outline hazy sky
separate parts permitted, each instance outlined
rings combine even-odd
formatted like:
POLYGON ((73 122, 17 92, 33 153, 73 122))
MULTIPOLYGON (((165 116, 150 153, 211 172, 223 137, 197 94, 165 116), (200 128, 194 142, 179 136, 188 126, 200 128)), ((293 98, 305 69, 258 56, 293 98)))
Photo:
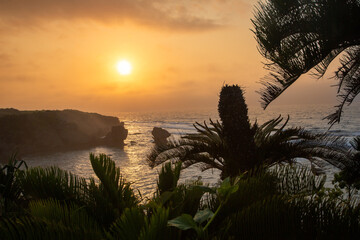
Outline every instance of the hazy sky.
MULTIPOLYGON (((238 84, 245 88, 248 105, 259 104, 260 96, 255 92, 261 88, 260 79, 267 74, 262 65, 263 59, 258 52, 253 34, 250 30, 255 0, 107 0, 0 0, 0 108, 11 107, 22 109, 61 109, 68 108, 100 112, 176 110, 207 108, 216 107, 220 89, 223 84, 238 84), (133 64, 132 75, 122 76, 115 69, 116 62, 125 58, 133 64)), ((336 88, 329 87, 335 83, 327 74, 324 79, 316 80, 309 76, 304 76, 272 104, 335 103, 336 88)))

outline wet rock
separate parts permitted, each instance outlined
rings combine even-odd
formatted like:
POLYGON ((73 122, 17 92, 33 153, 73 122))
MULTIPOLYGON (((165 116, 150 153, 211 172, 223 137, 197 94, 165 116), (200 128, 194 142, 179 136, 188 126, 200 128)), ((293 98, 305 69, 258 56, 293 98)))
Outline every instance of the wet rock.
POLYGON ((128 133, 128 131, 124 126, 124 122, 120 122, 120 124, 116 126, 113 126, 110 132, 106 135, 104 139, 104 143, 107 145, 121 147, 125 146, 124 141, 127 137, 128 133))
POLYGON ((155 144, 160 145, 166 145, 167 143, 167 139, 171 134, 166 130, 162 128, 156 127, 154 127, 152 131, 153 139, 154 137, 155 144))

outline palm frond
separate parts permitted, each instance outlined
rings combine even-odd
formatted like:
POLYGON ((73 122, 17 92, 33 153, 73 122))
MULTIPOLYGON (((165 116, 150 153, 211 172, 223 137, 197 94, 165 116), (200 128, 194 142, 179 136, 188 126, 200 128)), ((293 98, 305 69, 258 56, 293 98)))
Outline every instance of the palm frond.
POLYGON ((317 192, 319 192, 323 187, 327 176, 315 176, 309 168, 296 166, 297 167, 291 166, 277 166, 271 171, 279 180, 277 184, 279 192, 283 194, 292 195, 300 195, 309 196, 313 195, 317 192))
POLYGON ((181 162, 177 163, 174 164, 174 169, 172 166, 171 162, 166 162, 162 167, 159 174, 158 178, 157 187, 160 195, 165 192, 167 191, 171 192, 172 191, 176 188, 180 175, 181 166, 182 164, 181 162))
POLYGON ((341 162, 346 160, 348 148, 347 149, 346 139, 328 134, 329 133, 315 134, 311 133, 301 128, 286 128, 289 118, 281 125, 280 125, 283 119, 280 115, 278 118, 269 121, 258 127, 255 134, 255 142, 258 148, 258 153, 261 157, 263 163, 270 165, 280 162, 293 162, 295 158, 305 158, 309 160, 313 160, 313 158, 320 158, 335 166, 341 166, 341 162))
POLYGON ((204 124, 195 123, 194 126, 198 133, 191 134, 187 134, 181 137, 181 139, 170 139, 167 145, 163 146, 154 146, 154 147, 148 157, 148 162, 153 166, 163 163, 170 160, 182 162, 183 169, 197 163, 202 164, 202 169, 215 168, 222 169, 223 160, 222 159, 222 153, 226 147, 226 146, 222 137, 222 127, 219 122, 210 121, 210 126, 205 121, 204 124))
POLYGON ((339 91, 338 96, 341 102, 337 107, 337 111, 327 117, 331 125, 339 121, 344 103, 350 104, 359 92, 359 56, 360 36, 358 31, 354 31, 360 22, 359 12, 360 4, 357 0, 342 1, 324 0, 299 0, 289 1, 269 0, 258 4, 252 21, 254 34, 258 43, 259 52, 269 61, 264 65, 270 72, 269 76, 262 81, 264 88, 259 91, 264 109, 275 99, 279 96, 301 76, 313 69, 315 74, 319 78, 323 76, 331 63, 336 57, 345 52, 341 65, 335 76, 339 82, 339 91))
MULTIPOLYGON (((254 158, 244 167, 232 165, 233 172, 239 173, 240 169, 249 170, 258 166, 263 165, 271 166, 276 163, 285 162, 292 163, 297 158, 305 158, 311 161, 317 158, 322 159, 337 167, 342 167, 344 162, 346 162, 348 149, 346 139, 326 133, 318 134, 311 133, 299 127, 286 127, 289 120, 289 115, 285 120, 280 116, 261 125, 254 124, 251 128, 254 132, 253 139, 255 145, 254 154, 254 158)), ((166 146, 155 146, 150 155, 148 160, 153 166, 168 161, 183 162, 183 168, 196 164, 202 170, 206 170, 212 168, 216 168, 223 172, 227 163, 234 161, 239 161, 244 160, 232 149, 230 152, 229 140, 224 136, 223 127, 219 122, 210 121, 209 125, 206 123, 202 124, 196 123, 195 126, 197 133, 184 135, 178 140, 170 140, 166 146)), ((243 151, 250 151, 246 147, 243 151)), ((242 144, 239 138, 237 143, 242 144)))
POLYGON ((55 239, 75 239, 102 239, 102 234, 86 227, 69 226, 65 226, 61 223, 58 222, 54 222, 42 219, 30 217, 17 217, 15 218, 6 218, 0 219, 0 238, 3 239, 15 240, 20 239, 38 240, 55 239))
POLYGON ((311 199, 299 198, 291 201, 281 196, 275 196, 256 202, 248 207, 230 217, 229 221, 233 223, 228 231, 228 235, 246 239, 253 238, 254 235, 258 239, 310 239, 343 238, 351 238, 359 233, 358 209, 344 208, 339 207, 331 200, 323 200, 319 201, 311 199), (246 226, 246 228, 241 228, 237 226, 246 226))
POLYGON ((341 66, 335 73, 336 78, 339 79, 338 88, 338 97, 340 101, 340 104, 336 106, 336 111, 325 118, 329 120, 330 127, 331 126, 336 123, 339 123, 343 109, 346 104, 350 105, 358 94, 360 93, 360 45, 349 47, 345 52, 345 56, 340 60, 341 66))
POLYGON ((124 180, 120 173, 120 170, 110 158, 104 154, 97 156, 90 154, 90 161, 94 171, 101 183, 97 184, 94 179, 90 179, 89 190, 89 207, 93 209, 93 213, 98 215, 97 217, 100 221, 100 222, 106 226, 110 225, 116 218, 121 216, 122 212, 127 208, 135 207, 139 202, 132 189, 129 183, 124 180))
POLYGON ((67 227, 77 227, 86 229, 89 229, 89 232, 93 231, 95 233, 101 233, 101 230, 94 219, 87 213, 85 206, 80 206, 73 203, 65 204, 67 203, 54 199, 51 198, 47 199, 37 200, 29 202, 29 212, 32 217, 55 223, 62 224, 67 227))
POLYGON ((111 226, 109 231, 110 239, 139 239, 139 236, 141 231, 144 227, 147 222, 146 221, 146 217, 144 213, 141 209, 137 208, 127 208, 123 213, 121 217, 116 220, 111 226))
POLYGON ((169 235, 169 228, 167 227, 167 223, 169 219, 169 210, 164 208, 157 208, 153 214, 151 215, 150 219, 146 221, 147 223, 140 233, 139 240, 167 240, 169 235))
POLYGON ((31 168, 27 170, 22 174, 20 179, 22 188, 25 196, 29 197, 32 199, 41 199, 52 198, 60 200, 82 202, 86 202, 87 192, 87 184, 85 179, 77 176, 67 171, 66 171, 54 166, 52 167, 43 168, 39 167, 31 168))

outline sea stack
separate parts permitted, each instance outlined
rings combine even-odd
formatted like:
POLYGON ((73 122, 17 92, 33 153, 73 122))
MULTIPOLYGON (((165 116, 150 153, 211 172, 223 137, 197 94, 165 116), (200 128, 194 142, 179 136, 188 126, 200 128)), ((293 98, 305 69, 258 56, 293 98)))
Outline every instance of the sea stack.
POLYGON ((171 134, 166 130, 162 128, 158 127, 154 127, 152 131, 152 134, 156 145, 166 145, 167 143, 167 138, 170 137, 171 134))
POLYGON ((113 146, 122 147, 126 144, 124 144, 124 140, 126 139, 128 134, 128 130, 124 128, 124 122, 120 122, 120 124, 112 127, 111 131, 105 136, 104 141, 106 145, 113 146))

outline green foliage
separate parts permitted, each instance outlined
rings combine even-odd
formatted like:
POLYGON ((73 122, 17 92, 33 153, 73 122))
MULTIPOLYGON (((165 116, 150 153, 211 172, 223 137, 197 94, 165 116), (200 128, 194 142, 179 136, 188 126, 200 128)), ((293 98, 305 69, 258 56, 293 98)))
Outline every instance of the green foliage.
POLYGON ((155 209, 160 206, 160 207, 164 207, 169 209, 169 217, 174 217, 179 215, 183 213, 194 215, 198 210, 200 208, 202 196, 209 189, 206 187, 201 185, 201 182, 194 182, 190 184, 180 184, 172 191, 163 192, 162 194, 157 196, 149 202, 148 206, 149 206, 150 210, 155 209))
POLYGON ((172 191, 176 188, 180 175, 181 168, 182 164, 181 162, 174 164, 174 169, 172 168, 172 164, 169 162, 163 165, 159 174, 159 179, 157 184, 158 190, 160 195, 165 192, 167 191, 171 192, 172 191))
MULTIPOLYGON (((195 214, 200 207, 201 202, 200 201, 204 193, 204 189, 200 187, 202 186, 196 185, 181 185, 177 187, 178 188, 174 191, 174 195, 173 197, 169 203, 170 206, 174 206, 171 208, 171 216, 177 215, 183 213, 187 213, 193 215, 195 214)), ((197 184, 203 184, 201 183, 194 183, 197 184)))
POLYGON ((169 162, 163 165, 159 175, 157 194, 156 194, 154 199, 150 201, 148 205, 152 211, 158 207, 163 207, 168 208, 169 212, 169 217, 177 216, 182 213, 192 214, 196 213, 200 206, 200 201, 205 191, 207 191, 207 187, 202 185, 200 181, 187 182, 187 183, 178 185, 178 181, 180 176, 181 162, 173 164, 169 162))
POLYGON ((168 225, 171 226, 175 227, 182 230, 194 229, 197 233, 198 235, 202 235, 203 229, 198 225, 200 225, 206 221, 207 221, 211 220, 214 216, 214 214, 210 209, 206 208, 207 209, 198 211, 194 217, 188 214, 183 214, 180 216, 168 221, 168 225))
POLYGON ((85 229, 88 228, 89 232, 99 233, 101 231, 95 220, 87 213, 85 206, 80 207, 73 203, 66 204, 65 202, 61 202, 55 199, 48 198, 50 199, 31 201, 29 204, 29 213, 32 217, 58 223, 68 227, 77 227, 85 229))
POLYGON ((145 214, 141 209, 137 208, 126 209, 121 217, 117 219, 111 227, 108 235, 109 239, 124 239, 153 240, 162 239, 167 240, 169 235, 169 230, 167 227, 168 216, 169 212, 167 209, 159 207, 153 212, 148 219, 145 214))
POLYGON ((343 165, 342 171, 341 171, 337 174, 335 174, 335 177, 334 182, 337 182, 341 188, 354 188, 358 190, 360 189, 360 138, 359 136, 354 138, 351 142, 352 148, 348 155, 348 157, 346 161, 342 161, 343 165))
POLYGON ((0 166, 0 216, 8 214, 11 211, 16 211, 17 205, 22 199, 21 190, 21 186, 19 180, 19 175, 23 174, 23 170, 20 170, 20 167, 24 164, 27 169, 26 162, 18 160, 16 154, 13 154, 9 159, 9 163, 4 166, 0 166))
POLYGON ((40 167, 30 168, 22 174, 20 179, 21 183, 22 190, 25 196, 29 199, 44 199, 51 198, 56 199, 60 201, 74 201, 80 203, 87 201, 87 185, 86 180, 75 175, 69 172, 54 166, 45 168, 40 167))
POLYGON ((317 201, 310 199, 300 199, 292 200, 279 196, 275 196, 255 203, 231 216, 228 220, 233 223, 227 232, 228 236, 235 236, 239 238, 250 239, 336 239, 347 239, 359 234, 359 221, 356 215, 358 211, 342 209, 332 202, 327 200, 317 201))
POLYGON ((329 198, 327 194, 323 195, 317 194, 322 190, 323 182, 323 178, 313 176, 310 170, 297 169, 292 167, 287 166, 274 168, 268 173, 264 172, 259 174, 241 178, 237 180, 238 190, 232 194, 215 219, 213 223, 217 228, 209 228, 209 236, 218 236, 222 239, 236 238, 255 239, 313 239, 338 238, 349 237, 353 234, 359 232, 359 217, 358 213, 359 209, 343 205, 334 198, 329 198))
POLYGON ((217 189, 216 194, 219 204, 214 214, 209 208, 206 208, 197 212, 194 217, 188 214, 183 214, 173 219, 168 221, 168 225, 175 227, 181 230, 187 230, 191 229, 195 230, 198 239, 208 239, 208 230, 207 230, 210 225, 214 220, 222 208, 231 196, 232 195, 237 192, 239 185, 238 187, 237 183, 240 179, 235 179, 234 183, 230 183, 230 178, 226 178, 217 189), (203 227, 202 224, 207 220, 207 224, 203 227))
POLYGON ((275 175, 278 180, 277 186, 280 193, 288 195, 297 195, 310 196, 320 192, 323 188, 326 180, 326 176, 316 176, 312 174, 311 169, 304 167, 296 166, 298 167, 286 166, 276 166, 271 172, 275 175))
POLYGON ((220 186, 217 190, 217 195, 220 202, 224 203, 228 200, 231 195, 238 191, 239 187, 236 183, 240 180, 238 179, 235 180, 235 184, 233 184, 230 182, 230 178, 227 178, 223 180, 220 186))
MULTIPOLYGON (((279 194, 277 185, 278 179, 272 174, 266 172, 262 172, 258 171, 257 175, 251 174, 253 175, 247 176, 243 175, 235 181, 234 187, 236 186, 237 190, 223 200, 226 204, 222 204, 221 210, 218 214, 218 218, 214 219, 214 225, 219 227, 221 229, 227 229, 229 223, 222 220, 240 210, 246 208, 254 203, 279 194)), ((218 200, 212 203, 215 205, 209 206, 211 210, 215 211, 221 204, 221 195, 219 198, 219 190, 217 190, 217 195, 213 196, 218 200)), ((229 184, 225 183, 224 186, 225 187, 229 186, 229 184)), ((229 188, 230 192, 233 192, 232 188, 229 188)), ((216 228, 211 230, 216 231, 216 228)))
POLYGON ((138 239, 141 231, 145 225, 146 223, 146 217, 143 211, 139 208, 126 208, 121 217, 116 220, 111 226, 109 231, 110 233, 111 238, 116 239, 138 239))
POLYGON ((295 221, 301 219, 295 217, 294 209, 290 209, 289 203, 282 198, 277 196, 272 198, 267 198, 262 201, 257 201, 230 216, 228 220, 233 222, 226 233, 228 237, 232 236, 236 236, 240 238, 249 239, 292 239, 296 237, 300 229, 295 227, 295 221))
POLYGON ((79 239, 92 239, 97 240, 102 238, 101 234, 92 230, 87 227, 86 228, 73 226, 65 226, 61 223, 30 217, 16 217, 18 218, 0 219, 0 239, 4 239, 15 240, 19 239, 36 240, 41 240, 56 239, 61 240, 65 239, 69 240, 74 239, 74 240, 79 239))
POLYGON ((2 234, 0 234, 0 239, 102 239, 103 237, 102 229, 97 224, 95 220, 89 215, 84 207, 80 207, 72 203, 67 204, 54 199, 48 198, 50 199, 31 201, 29 205, 28 212, 30 216, 20 216, 13 218, 4 218, 0 223, 0 227, 2 234))
POLYGON ((171 226, 176 227, 182 230, 194 229, 197 230, 198 228, 198 227, 195 221, 194 221, 192 216, 188 214, 182 214, 181 216, 177 217, 174 219, 168 221, 168 225, 171 226))
POLYGON ((165 240, 169 239, 170 231, 167 227, 168 220, 169 216, 169 210, 164 208, 157 208, 153 213, 148 221, 148 218, 144 227, 140 233, 140 235, 139 239, 142 240, 165 240))
POLYGON ((201 224, 206 221, 210 220, 214 215, 214 213, 208 208, 206 208, 206 209, 198 211, 194 217, 194 221, 199 224, 201 224))
POLYGON ((121 216, 122 212, 127 208, 135 207, 139 202, 130 186, 130 184, 123 179, 120 173, 120 168, 116 167, 114 161, 104 154, 97 156, 90 154, 90 161, 96 175, 100 180, 99 184, 96 184, 94 179, 90 179, 90 183, 88 187, 89 195, 89 207, 100 222, 105 226, 109 226, 116 218, 121 216))
POLYGON ((27 170, 17 176, 21 179, 20 192, 30 203, 19 205, 24 211, 0 218, 0 239, 150 239, 229 239, 233 238, 258 239, 298 239, 348 238, 360 232, 358 204, 345 204, 323 188, 324 178, 313 176, 310 170, 280 165, 270 169, 263 167, 245 173, 235 178, 226 178, 216 187, 203 186, 199 180, 178 185, 181 163, 167 163, 159 173, 158 188, 154 198, 144 205, 140 205, 129 184, 121 177, 120 170, 110 158, 104 155, 97 156, 91 155, 90 160, 99 179, 98 183, 92 178, 89 183, 65 171, 55 168, 35 168, 27 170), (30 183, 39 184, 39 189, 29 187, 30 183))

